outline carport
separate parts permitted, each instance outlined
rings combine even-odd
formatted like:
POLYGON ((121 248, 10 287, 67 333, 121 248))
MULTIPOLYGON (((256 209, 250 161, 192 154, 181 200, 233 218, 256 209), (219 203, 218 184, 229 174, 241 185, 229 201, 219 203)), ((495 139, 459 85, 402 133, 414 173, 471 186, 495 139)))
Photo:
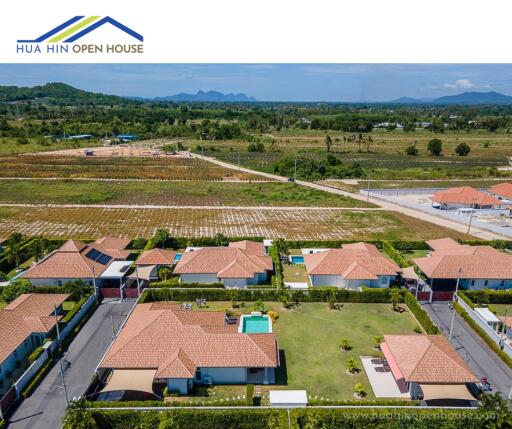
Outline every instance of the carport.
POLYGON ((109 380, 106 385, 101 391, 100 393, 127 391, 134 391, 154 394, 153 389, 153 385, 156 369, 113 369, 109 380))
POLYGON ((451 399, 456 400, 466 400, 473 401, 477 400, 471 395, 465 384, 419 384, 419 385, 423 393, 423 400, 427 401, 451 399))

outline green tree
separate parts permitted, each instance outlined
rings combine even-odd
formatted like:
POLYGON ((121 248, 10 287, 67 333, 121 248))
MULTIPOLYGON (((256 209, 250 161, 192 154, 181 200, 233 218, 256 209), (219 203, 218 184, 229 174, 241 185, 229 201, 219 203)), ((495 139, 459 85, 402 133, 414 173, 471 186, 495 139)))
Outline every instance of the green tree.
POLYGON ((398 309, 398 304, 400 300, 400 293, 398 289, 394 288, 390 289, 390 303, 391 301, 393 311, 397 311, 398 309))
POLYGON ((491 429, 512 429, 512 412, 507 400, 504 399, 499 392, 496 393, 483 395, 481 402, 481 406, 479 409, 479 420, 482 428, 491 429))
POLYGON ((442 142, 439 138, 434 138, 429 141, 428 146, 428 150, 432 155, 436 156, 440 156, 442 152, 442 142))
POLYGON ((326 134, 325 139, 325 144, 327 152, 329 152, 331 151, 332 141, 332 137, 331 139, 330 135, 326 134))
POLYGON ((158 275, 159 279, 163 281, 167 281, 171 276, 172 272, 171 268, 167 267, 163 267, 158 270, 158 275))
POLYGON ((455 153, 460 156, 466 156, 470 153, 471 149, 469 145, 464 142, 462 142, 457 145, 455 149, 455 153))
POLYGON ((214 240, 217 246, 226 246, 229 244, 229 240, 225 235, 221 233, 217 233, 214 238, 214 240))
POLYGON ((87 407, 87 403, 85 399, 86 398, 82 398, 71 402, 68 407, 67 413, 63 419, 63 425, 64 429, 99 429, 100 427, 97 423, 94 417, 93 410, 87 407))
POLYGON ((373 342, 374 348, 381 350, 380 349, 380 345, 383 341, 383 337, 380 335, 378 335, 373 337, 373 342))
POLYGON ((31 249, 36 261, 39 261, 45 254, 48 249, 48 241, 40 236, 35 238, 34 239, 31 244, 31 249))
POLYGON ((366 396, 366 392, 362 383, 356 383, 354 386, 354 393, 360 398, 362 398, 366 396))
POLYGON ((354 358, 349 358, 346 362, 346 368, 349 373, 353 374, 359 371, 359 368, 357 360, 354 358))
POLYGON ((280 238, 273 240, 273 245, 277 250, 279 255, 284 255, 288 253, 288 245, 284 239, 280 238))
POLYGON ((19 279, 12 282, 7 286, 4 287, 1 292, 1 296, 2 300, 8 303, 13 301, 22 294, 27 293, 32 293, 35 288, 28 280, 23 279, 19 279))
POLYGON ((165 244, 170 237, 170 232, 166 229, 157 229, 155 232, 153 239, 155 247, 159 247, 164 248, 165 244))
POLYGON ((78 281, 69 282, 64 285, 64 291, 70 295, 70 300, 74 301, 78 301, 82 298, 86 296, 88 290, 89 290, 85 283, 81 280, 76 280, 78 281))

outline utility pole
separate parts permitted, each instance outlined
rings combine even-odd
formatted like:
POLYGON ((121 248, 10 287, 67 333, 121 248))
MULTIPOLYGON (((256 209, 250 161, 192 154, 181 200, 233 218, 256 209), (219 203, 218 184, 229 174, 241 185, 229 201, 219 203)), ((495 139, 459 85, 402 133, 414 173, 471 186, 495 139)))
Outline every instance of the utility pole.
POLYGON ((100 298, 99 293, 99 289, 97 287, 95 272, 95 269, 93 265, 92 269, 93 281, 93 286, 94 288, 97 301, 99 301, 100 298))
MULTIPOLYGON (((449 335, 449 341, 451 341, 453 332, 453 330, 455 315, 456 309, 455 311, 455 306, 453 306, 452 318, 451 321, 449 335)), ((456 290, 455 288, 454 299, 457 295, 457 294, 459 286, 460 278, 462 270, 462 267, 460 267, 458 272, 458 276, 456 284, 456 290)))
POLYGON ((138 293, 138 297, 140 297, 140 285, 139 281, 138 268, 136 264, 135 272, 136 272, 137 288, 138 293))
POLYGON ((295 155, 294 166, 294 181, 296 180, 297 172, 297 158, 295 155))
POLYGON ((240 172, 240 154, 241 153, 237 152, 237 159, 238 169, 240 172))

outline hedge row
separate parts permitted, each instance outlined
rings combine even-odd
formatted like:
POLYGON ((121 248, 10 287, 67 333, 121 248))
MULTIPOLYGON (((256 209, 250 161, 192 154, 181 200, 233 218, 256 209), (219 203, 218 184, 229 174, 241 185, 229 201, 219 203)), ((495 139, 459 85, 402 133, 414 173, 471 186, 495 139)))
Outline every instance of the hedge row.
POLYGON ((42 346, 40 346, 36 348, 30 354, 27 359, 29 364, 30 365, 37 360, 37 359, 41 354, 43 351, 43 350, 42 346))
POLYGON ((224 288, 224 284, 220 282, 208 284, 194 282, 190 283, 177 283, 176 281, 168 280, 166 281, 153 282, 149 284, 151 288, 199 288, 203 289, 212 288, 224 288))
POLYGON ((87 296, 82 297, 76 304, 75 302, 75 304, 71 310, 66 313, 66 314, 61 320, 62 323, 66 323, 70 321, 80 309, 90 296, 90 294, 87 296))
POLYGON ((408 291, 405 291, 404 296, 404 301, 407 306, 411 312, 415 317, 426 333, 432 335, 441 333, 438 328, 430 318, 428 314, 421 306, 416 299, 413 294, 408 291))
POLYGON ((165 411, 110 410, 89 409, 87 415, 83 413, 69 414, 66 419, 64 429, 77 428, 77 422, 88 422, 87 428, 122 429, 156 428, 163 429, 187 429, 191 428, 202 429, 289 429, 361 429, 365 428, 380 429, 426 429, 434 427, 438 429, 474 429, 488 427, 509 427, 493 425, 498 416, 485 414, 479 410, 417 409, 370 409, 366 408, 352 409, 315 409, 309 408, 291 409, 289 416, 286 409, 245 409, 206 410, 196 409, 176 409, 165 411))
POLYGON ((488 241, 480 240, 463 240, 462 243, 465 244, 474 245, 472 246, 479 245, 486 245, 491 246, 497 249, 512 249, 512 241, 508 240, 492 240, 488 241))
POLYGON ((512 290, 499 290, 501 291, 494 290, 485 289, 481 290, 466 290, 462 293, 468 298, 475 304, 512 304, 512 290))
MULTIPOLYGON (((269 256, 271 256, 274 265, 275 275, 272 279, 277 282, 277 286, 280 290, 283 286, 283 270, 281 261, 279 253, 276 247, 274 246, 273 246, 269 248, 269 256)), ((271 283, 274 284, 273 282, 271 283)))
MULTIPOLYGON (((161 289, 145 289, 140 299, 140 303, 160 301, 194 301, 197 299, 205 299, 211 301, 281 301, 284 293, 288 295, 289 301, 310 302, 329 302, 333 294, 337 302, 372 303, 390 303, 390 290, 377 288, 364 288, 360 291, 336 288, 314 288, 306 291, 296 290, 291 291, 287 290, 278 291, 274 289, 265 290, 243 289, 193 289, 189 290, 183 289, 173 289, 169 288, 161 289)), ((400 293, 402 297, 406 291, 400 289, 400 293)), ((413 301, 417 303, 413 296, 413 301)))
POLYGON ((472 329, 478 333, 478 334, 497 355, 512 369, 512 358, 499 347, 487 334, 469 315, 458 303, 454 302, 453 305, 459 315, 469 324, 472 329))
POLYGON ((458 298, 462 299, 469 307, 473 309, 475 308, 475 304, 473 303, 471 299, 468 298, 465 294, 465 293, 460 292, 457 294, 458 298))
POLYGON ((390 242, 384 240, 383 242, 382 240, 382 249, 386 252, 388 256, 402 268, 408 267, 412 264, 404 258, 401 253, 394 248, 391 244, 390 242))
MULTIPOLYGON (((48 294, 57 294, 68 293, 66 287, 66 285, 62 286, 35 286, 33 292, 33 293, 48 294)), ((94 292, 94 288, 91 286, 84 286, 83 289, 83 293, 89 295, 94 292)))
POLYGON ((422 401, 410 400, 379 399, 373 400, 342 400, 312 399, 308 399, 308 405, 313 406, 419 406, 422 401))

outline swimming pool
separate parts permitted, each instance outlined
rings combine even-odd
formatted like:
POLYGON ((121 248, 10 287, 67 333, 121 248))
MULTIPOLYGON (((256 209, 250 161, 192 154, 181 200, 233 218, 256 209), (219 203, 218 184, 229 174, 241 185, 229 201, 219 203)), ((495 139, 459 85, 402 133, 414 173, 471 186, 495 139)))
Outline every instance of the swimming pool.
POLYGON ((255 315, 242 315, 240 321, 239 332, 250 334, 261 333, 267 333, 272 332, 272 325, 269 316, 265 315, 255 315))
POLYGON ((304 264, 304 256, 302 255, 291 255, 290 258, 290 262, 293 264, 304 264))
POLYGON ((174 260, 174 262, 178 262, 181 258, 182 257, 182 253, 176 253, 174 260))

